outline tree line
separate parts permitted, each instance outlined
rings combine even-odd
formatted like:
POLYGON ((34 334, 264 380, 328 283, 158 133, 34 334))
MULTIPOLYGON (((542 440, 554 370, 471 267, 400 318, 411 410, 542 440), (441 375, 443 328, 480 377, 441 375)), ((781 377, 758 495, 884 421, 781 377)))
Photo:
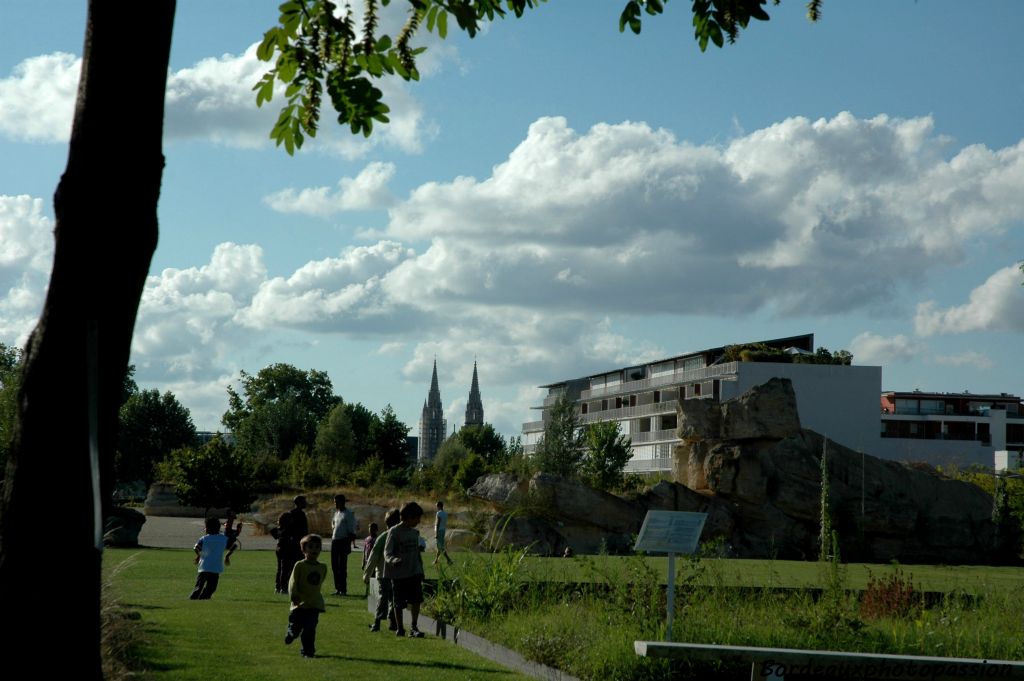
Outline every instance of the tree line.
MULTIPOLYGON (((526 456, 519 436, 507 440, 489 423, 465 426, 444 440, 433 460, 418 466, 407 440, 410 427, 398 419, 390 404, 377 414, 358 402, 347 402, 337 394, 326 372, 276 362, 254 374, 241 370, 237 387, 227 386, 228 408, 221 421, 226 430, 201 443, 190 412, 172 392, 140 388, 135 380, 135 366, 130 366, 122 383, 116 453, 114 458, 115 500, 141 496, 154 481, 172 482, 182 503, 203 507, 248 508, 258 493, 287 487, 310 488, 347 485, 366 488, 381 485, 462 494, 482 475, 492 472, 509 472, 526 476, 541 471, 576 479, 610 492, 628 486, 623 470, 632 453, 616 422, 582 425, 574 404, 564 397, 551 408, 545 432, 534 454, 526 456)), ((21 352, 0 343, 0 455, 5 463, 12 436, 21 352)))

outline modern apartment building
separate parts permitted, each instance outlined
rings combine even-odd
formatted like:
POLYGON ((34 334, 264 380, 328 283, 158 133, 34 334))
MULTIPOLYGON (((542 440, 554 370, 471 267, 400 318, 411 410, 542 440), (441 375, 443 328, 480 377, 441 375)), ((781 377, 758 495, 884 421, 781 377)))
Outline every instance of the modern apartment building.
POLYGON ((993 466, 995 451, 1024 453, 1024 406, 1019 396, 1003 393, 996 395, 965 393, 924 392, 915 390, 909 392, 889 391, 881 393, 881 440, 878 448, 879 456, 901 460, 924 461, 937 465, 954 463, 960 466, 975 464, 993 466))
MULTIPOLYGON (((526 453, 534 450, 542 437, 547 410, 563 395, 574 401, 583 424, 615 420, 632 443, 633 457, 626 469, 633 472, 671 471, 671 451, 676 442, 676 407, 681 399, 730 399, 774 377, 789 378, 793 383, 802 425, 851 448, 872 452, 879 439, 877 401, 881 388, 881 368, 876 366, 848 366, 789 363, 724 361, 726 347, 718 347, 541 386, 549 391, 540 407, 541 419, 523 424, 523 442, 526 453)), ((806 335, 762 341, 764 345, 796 354, 814 353, 814 335, 806 335)))

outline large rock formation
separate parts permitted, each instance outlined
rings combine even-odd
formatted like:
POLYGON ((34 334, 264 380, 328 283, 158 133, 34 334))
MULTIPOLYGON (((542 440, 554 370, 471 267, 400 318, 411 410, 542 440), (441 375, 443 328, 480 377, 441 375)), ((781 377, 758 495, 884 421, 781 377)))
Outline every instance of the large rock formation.
POLYGON ((673 453, 675 483, 663 482, 627 500, 543 473, 523 481, 510 474, 484 475, 469 491, 470 496, 490 502, 496 513, 484 545, 530 546, 536 554, 559 555, 567 546, 578 553, 630 551, 648 509, 707 512, 701 543, 720 538, 729 556, 816 559, 819 542, 822 452, 826 454, 833 522, 844 560, 917 563, 987 563, 993 561, 992 497, 973 485, 943 478, 929 469, 923 470, 850 450, 800 426, 793 387, 788 380, 774 379, 731 401, 684 400, 678 409, 678 436, 682 440, 673 453))
POLYGON ((788 380, 774 379, 735 399, 721 404, 705 400, 683 400, 678 409, 678 433, 683 442, 674 449, 674 476, 688 487, 728 503, 734 525, 726 539, 740 555, 804 558, 817 556, 820 515, 821 457, 825 452, 834 527, 838 532, 842 556, 848 560, 965 563, 989 562, 995 528, 991 522, 992 498, 974 485, 943 478, 933 472, 855 452, 800 427, 792 385, 788 380))

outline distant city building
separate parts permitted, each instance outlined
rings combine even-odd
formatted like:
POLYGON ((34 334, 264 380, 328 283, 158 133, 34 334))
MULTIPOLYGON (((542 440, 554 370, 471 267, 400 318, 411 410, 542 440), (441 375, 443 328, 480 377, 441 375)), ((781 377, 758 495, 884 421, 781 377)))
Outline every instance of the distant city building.
POLYGON ((424 405, 419 423, 419 434, 417 458, 417 464, 423 465, 432 461, 446 436, 446 422, 443 411, 438 383, 436 360, 435 358, 429 393, 424 405))
MULTIPOLYGON (((542 436, 549 409, 563 394, 573 401, 583 424, 608 421, 618 421, 622 433, 631 441, 633 456, 625 470, 636 472, 670 471, 673 446, 679 442, 676 436, 676 408, 680 400, 699 399, 729 400, 774 377, 787 378, 793 382, 801 424, 845 446, 870 453, 879 441, 877 403, 881 388, 881 367, 796 363, 724 361, 726 347, 718 347, 541 386, 549 391, 541 406, 541 419, 523 424, 524 452, 534 452, 542 436)), ((810 354, 814 352, 814 335, 806 335, 763 341, 759 343, 793 354, 810 354)))
POLYGON ((484 424, 484 415, 482 402, 478 384, 477 365, 474 360, 472 380, 465 415, 465 426, 475 425, 480 426, 484 424))
POLYGON ((881 392, 881 441, 877 450, 880 456, 901 460, 922 461, 938 465, 953 464, 964 466, 975 464, 992 466, 995 453, 1000 451, 1020 454, 1024 449, 1024 406, 1019 396, 1004 393, 988 394, 929 392, 916 390, 908 392, 891 391, 881 392))
POLYGON ((199 446, 203 446, 213 439, 218 437, 226 444, 233 447, 236 443, 235 437, 232 433, 228 432, 198 431, 196 434, 197 442, 199 446))

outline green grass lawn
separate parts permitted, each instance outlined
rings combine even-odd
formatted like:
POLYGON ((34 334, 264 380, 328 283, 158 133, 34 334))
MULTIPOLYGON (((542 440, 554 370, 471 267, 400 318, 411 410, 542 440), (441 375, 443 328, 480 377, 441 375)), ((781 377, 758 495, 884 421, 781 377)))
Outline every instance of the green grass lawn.
POLYGON ((327 596, 327 612, 321 616, 317 634, 317 660, 301 659, 298 642, 286 647, 283 642, 288 612, 287 596, 274 594, 275 555, 269 551, 236 552, 212 599, 205 601, 188 600, 197 573, 191 550, 145 548, 141 549, 107 549, 103 560, 110 591, 124 607, 140 612, 145 642, 141 651, 142 658, 161 680, 232 681, 294 680, 300 675, 318 679, 342 679, 346 681, 465 680, 509 681, 527 678, 430 635, 424 639, 399 639, 389 632, 372 633, 367 629, 373 618, 367 611, 359 569, 360 553, 350 555, 349 593, 359 595, 344 598, 327 596))
MULTIPOLYGON (((387 632, 371 633, 359 568, 360 554, 350 555, 349 598, 327 596, 328 610, 319 621, 316 660, 301 659, 297 642, 288 648, 283 643, 288 607, 287 597, 273 593, 275 558, 272 551, 236 552, 212 601, 188 600, 196 574, 189 549, 107 549, 103 562, 110 591, 126 608, 139 612, 144 639, 140 657, 161 679, 234 680, 294 679, 297 673, 328 679, 402 681, 526 678, 436 638, 400 639, 387 632)), ((704 559, 697 566, 679 557, 676 571, 696 574, 677 595, 677 641, 817 647, 824 640, 826 647, 954 656, 996 656, 1017 650, 1024 569, 975 566, 900 566, 918 591, 965 592, 981 596, 981 608, 950 604, 907 619, 873 622, 846 641, 845 619, 820 621, 820 610, 806 597, 745 594, 731 588, 706 590, 702 586, 736 587, 821 588, 828 577, 824 565, 815 562, 704 559)), ((515 577, 540 582, 601 582, 615 586, 593 603, 564 601, 534 609, 528 596, 513 598, 507 615, 474 629, 545 663, 562 664, 567 650, 584 651, 589 658, 568 669, 584 678, 653 678, 659 668, 634 658, 631 640, 651 637, 650 628, 665 616, 658 606, 644 605, 644 592, 628 586, 636 577, 652 585, 667 578, 667 559, 585 556, 572 559, 526 557, 515 577)), ((863 590, 870 575, 881 578, 892 573, 892 565, 844 565, 842 589, 863 590)), ((447 577, 481 575, 496 557, 488 554, 457 553, 447 577)), ((427 553, 425 560, 428 579, 439 576, 427 553)))

